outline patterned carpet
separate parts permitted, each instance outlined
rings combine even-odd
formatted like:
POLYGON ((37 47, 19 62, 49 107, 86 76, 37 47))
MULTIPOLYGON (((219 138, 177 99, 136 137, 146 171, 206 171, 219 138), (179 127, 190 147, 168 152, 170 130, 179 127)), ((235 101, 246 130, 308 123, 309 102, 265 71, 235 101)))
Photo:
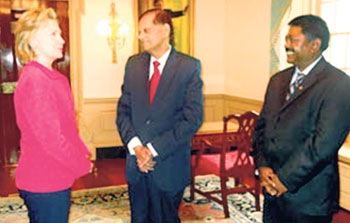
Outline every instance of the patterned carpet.
MULTIPOLYGON (((72 205, 69 223, 126 223, 130 222, 130 214, 127 189, 126 186, 116 186, 76 191, 72 192, 72 205)), ((233 195, 229 196, 230 208, 230 219, 224 219, 223 211, 221 206, 207 199, 203 199, 198 195, 196 195, 196 200, 192 202, 188 202, 189 192, 188 187, 185 192, 184 199, 181 204, 179 214, 183 222, 193 223, 200 222, 219 222, 248 223, 252 222, 261 223, 261 212, 254 212, 254 197, 249 194, 237 195, 233 195)), ((10 197, 0 198, 0 223, 28 223, 27 213, 26 208, 22 201, 18 196, 10 197)), ((219 179, 215 175, 196 178, 196 186, 206 188, 217 187, 219 184, 219 179)))

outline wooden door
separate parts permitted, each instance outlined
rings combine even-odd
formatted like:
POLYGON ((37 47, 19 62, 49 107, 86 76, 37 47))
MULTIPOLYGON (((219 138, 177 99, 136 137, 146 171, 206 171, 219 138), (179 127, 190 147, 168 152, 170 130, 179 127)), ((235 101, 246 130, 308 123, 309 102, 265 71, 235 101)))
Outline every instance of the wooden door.
POLYGON ((64 57, 56 62, 53 66, 70 79, 69 32, 68 5, 68 0, 40 0, 36 1, 32 0, 20 0, 20 7, 19 7, 13 3, 17 1, 7 0, 0 0, 0 66, 0 140, 0 165, 9 165, 16 164, 17 162, 20 151, 19 141, 20 137, 20 133, 16 123, 13 101, 13 92, 11 88, 18 79, 21 67, 16 61, 16 57, 14 47, 14 36, 11 30, 11 24, 17 20, 20 14, 24 12, 23 8, 28 8, 33 6, 34 3, 37 6, 45 6, 54 8, 57 12, 58 18, 62 31, 62 35, 66 43, 65 48, 64 57))
POLYGON ((51 7, 55 9, 58 16, 58 18, 60 26, 62 32, 62 36, 65 41, 64 54, 63 58, 62 58, 58 60, 54 63, 54 67, 67 77, 70 82, 70 56, 69 52, 70 52, 69 46, 70 48, 69 39, 69 19, 68 15, 69 5, 69 0, 47 0, 47 7, 51 7))

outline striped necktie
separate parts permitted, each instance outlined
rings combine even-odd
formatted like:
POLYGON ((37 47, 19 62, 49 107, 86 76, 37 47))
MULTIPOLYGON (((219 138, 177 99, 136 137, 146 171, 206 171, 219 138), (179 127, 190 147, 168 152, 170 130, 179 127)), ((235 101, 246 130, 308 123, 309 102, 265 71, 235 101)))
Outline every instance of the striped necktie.
POLYGON ((305 77, 305 74, 301 73, 300 73, 298 71, 296 79, 293 83, 290 84, 288 93, 287 94, 286 100, 289 100, 291 96, 301 85, 305 77))

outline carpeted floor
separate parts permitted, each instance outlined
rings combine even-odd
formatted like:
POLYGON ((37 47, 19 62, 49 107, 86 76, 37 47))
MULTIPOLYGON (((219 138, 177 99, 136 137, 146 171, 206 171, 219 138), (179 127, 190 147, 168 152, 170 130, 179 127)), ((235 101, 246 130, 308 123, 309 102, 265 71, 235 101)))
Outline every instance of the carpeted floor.
MULTIPOLYGON (((255 203, 254 196, 248 193, 242 194, 233 194, 228 196, 229 208, 230 216, 230 220, 224 219, 224 215, 223 211, 222 206, 195 193, 195 200, 191 202, 187 202, 189 199, 189 188, 186 188, 183 200, 184 200, 180 208, 180 216, 182 215, 185 207, 190 206, 194 206, 192 214, 196 215, 189 219, 195 219, 199 222, 223 222, 246 223, 252 223, 250 222, 258 223, 262 223, 262 212, 255 212, 255 203), (203 221, 208 218, 213 217, 216 221, 203 221)), ((215 188, 220 188, 220 181, 218 177, 214 175, 208 175, 204 176, 197 176, 195 186, 200 188, 203 191, 208 190, 212 190, 215 188)), ((230 187, 230 184, 234 185, 233 179, 230 179, 227 186, 230 187)), ((260 197, 261 206, 262 208, 263 197, 260 197)))
MULTIPOLYGON (((76 191, 72 192, 72 203, 69 223, 87 223, 91 222, 98 223, 126 223, 130 222, 130 214, 127 189, 126 186, 116 186, 112 187, 108 187, 84 190, 76 191)), ((230 219, 224 219, 223 211, 221 206, 207 199, 204 199, 197 195, 195 201, 188 203, 189 192, 188 187, 185 192, 184 199, 181 204, 179 214, 183 222, 193 223, 198 222, 227 222, 240 223, 261 222, 261 212, 254 212, 254 198, 250 194, 236 195, 229 196, 230 206, 230 219)), ((26 208, 21 199, 17 196, 0 198, 0 223, 28 223, 27 213, 26 208)), ((205 177, 200 177, 196 180, 197 184, 196 186, 204 188, 215 187, 219 185, 218 177, 210 176, 205 177)))

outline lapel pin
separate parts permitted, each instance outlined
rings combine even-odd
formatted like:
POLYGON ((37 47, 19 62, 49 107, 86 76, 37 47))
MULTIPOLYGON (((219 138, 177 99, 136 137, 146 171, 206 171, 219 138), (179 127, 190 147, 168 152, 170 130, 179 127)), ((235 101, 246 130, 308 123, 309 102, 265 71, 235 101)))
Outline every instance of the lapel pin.
POLYGON ((303 86, 299 86, 298 89, 299 90, 303 90, 303 86))

